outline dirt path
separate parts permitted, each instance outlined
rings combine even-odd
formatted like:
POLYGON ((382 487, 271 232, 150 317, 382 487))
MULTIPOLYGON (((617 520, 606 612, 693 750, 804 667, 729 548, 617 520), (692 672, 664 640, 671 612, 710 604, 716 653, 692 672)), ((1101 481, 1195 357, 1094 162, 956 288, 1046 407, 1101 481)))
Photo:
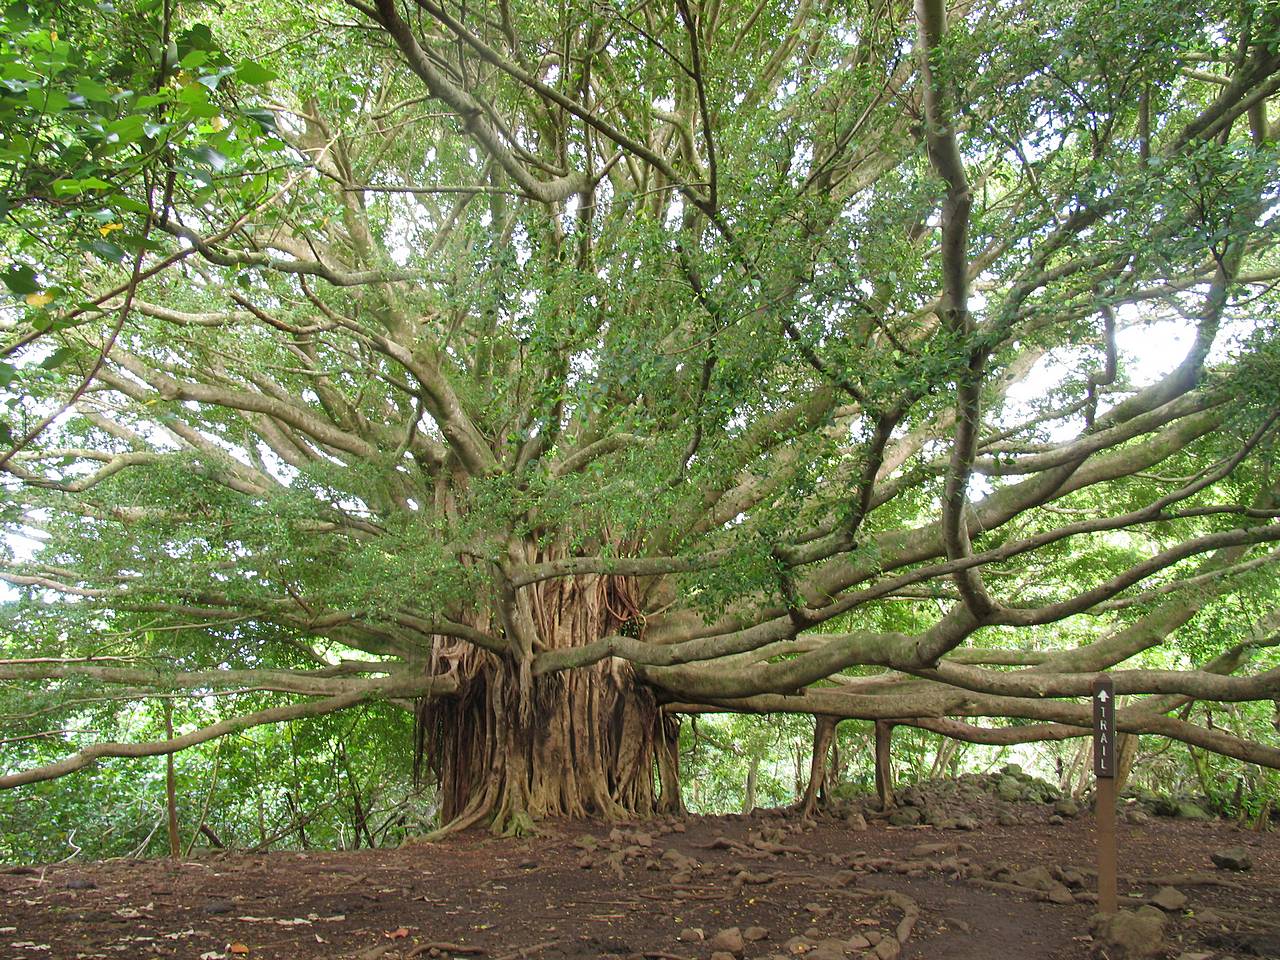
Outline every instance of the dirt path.
MULTIPOLYGON (((621 957, 662 960, 708 960, 716 933, 732 926, 749 935, 739 949, 730 936, 722 943, 748 958, 796 957, 955 960, 1061 960, 1090 956, 1095 946, 1088 937, 1093 841, 1090 817, 967 831, 888 827, 877 821, 861 832, 836 819, 807 824, 761 814, 749 818, 693 818, 612 828, 553 822, 532 841, 495 841, 476 833, 438 844, 387 851, 219 856, 186 863, 122 861, 0 871, 0 959, 129 957, 404 960, 411 957, 474 956, 497 960, 621 957)), ((1215 958, 1280 957, 1280 835, 1259 835, 1224 824, 1156 820, 1121 828, 1122 894, 1147 898, 1159 889, 1150 878, 1171 879, 1188 902, 1169 914, 1170 958, 1189 951, 1215 958), (1255 862, 1249 874, 1216 870, 1208 855, 1223 846, 1245 846, 1255 862)))

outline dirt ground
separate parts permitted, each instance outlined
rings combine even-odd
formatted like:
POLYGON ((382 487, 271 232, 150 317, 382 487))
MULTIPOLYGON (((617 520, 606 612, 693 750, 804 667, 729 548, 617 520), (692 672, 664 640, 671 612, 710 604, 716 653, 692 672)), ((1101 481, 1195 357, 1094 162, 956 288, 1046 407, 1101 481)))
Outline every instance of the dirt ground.
MULTIPOLYGON (((500 841, 480 832, 397 850, 211 855, 184 863, 128 860, 0 869, 0 959, 129 957, 404 960, 411 957, 479 957, 496 960, 615 957, 654 960, 707 960, 721 946, 732 956, 957 960, 1054 960, 1110 954, 1089 936, 1094 842, 1092 815, 967 831, 885 825, 818 818, 814 823, 760 811, 751 817, 690 818, 614 826, 551 822, 533 839, 500 841), (740 942, 731 933, 711 942, 723 929, 736 927, 747 936, 740 942)), ((1135 906, 1169 884, 1187 899, 1166 912, 1166 958, 1280 957, 1280 833, 1259 834, 1227 824, 1156 819, 1119 827, 1121 892, 1135 906), (1228 846, 1243 846, 1254 862, 1247 874, 1214 868, 1209 854, 1228 846)))

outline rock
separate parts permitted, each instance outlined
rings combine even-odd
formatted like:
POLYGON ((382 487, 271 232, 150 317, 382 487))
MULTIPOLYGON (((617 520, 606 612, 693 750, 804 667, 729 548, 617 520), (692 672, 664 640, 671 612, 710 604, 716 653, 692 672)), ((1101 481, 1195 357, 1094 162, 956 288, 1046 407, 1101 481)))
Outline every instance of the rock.
POLYGON ((997 822, 1002 826, 1011 826, 1018 825, 1021 821, 1011 811, 1001 809, 997 815, 997 822))
POLYGON ((975 831, 979 829, 979 823, 975 818, 966 815, 962 815, 956 818, 956 828, 963 831, 975 831))
POLYGON ((1064 817, 1075 817, 1080 811, 1079 805, 1070 797, 1059 799, 1054 805, 1053 810, 1055 814, 1064 817))
POLYGON ((996 785, 996 792, 1000 799, 1006 802, 1014 802, 1022 799, 1024 791, 1022 785, 1016 780, 1009 776, 1002 776, 996 785))
POLYGON ((1187 896, 1172 886, 1162 886, 1151 899, 1152 903, 1163 910, 1170 912, 1179 912, 1184 908, 1187 902, 1187 896))
POLYGON ((651 847, 653 843, 653 839, 650 834, 642 832, 636 832, 632 838, 632 842, 636 845, 645 848, 651 847))
POLYGON ((921 821, 923 816, 920 810, 915 807, 900 807, 892 812, 888 819, 890 825, 901 827, 918 825, 921 821))
POLYGON ((869 949, 872 945, 870 941, 864 936, 860 934, 854 934, 848 941, 849 947, 854 950, 864 950, 869 949))
POLYGON ((1019 886, 1041 891, 1048 891, 1057 883, 1043 865, 1027 869, 1015 874, 1010 878, 1011 882, 1019 886))
POLYGON ((709 960, 736 960, 735 955, 726 951, 713 951, 709 960))
POLYGON ((868 829, 866 820, 862 813, 854 812, 848 815, 845 822, 848 828, 856 832, 866 831, 868 829))
POLYGON ((685 928, 678 934, 677 939, 681 941, 690 943, 701 942, 705 939, 705 931, 701 928, 685 928))
POLYGON ((1220 916, 1210 909, 1205 909, 1197 913, 1193 919, 1195 923, 1206 925, 1215 925, 1219 924, 1223 921, 1220 916))
POLYGON ((1047 822, 1051 825, 1062 825, 1066 820, 1060 815, 1054 814, 1049 817, 1047 822))
POLYGON ((873 955, 881 960, 898 960, 901 952, 901 947, 897 940, 891 937, 883 937, 876 946, 873 955))
POLYGON ((1211 861, 1217 868, 1241 871, 1246 871, 1251 869, 1253 863, 1251 855, 1244 847, 1234 846, 1211 852, 1211 861))
POLYGON ((745 952, 745 940, 739 927, 731 927, 719 931, 711 940, 709 944, 713 951, 722 951, 735 957, 742 957, 745 952))
POLYGON ((869 930, 864 935, 865 938, 871 946, 876 946, 880 942, 884 935, 878 930, 869 930))
POLYGON ((1054 881, 1052 885, 1047 892, 1047 897, 1050 902, 1062 905, 1069 905, 1074 903, 1074 897, 1071 892, 1064 884, 1054 881))
POLYGON ((918 844, 912 848, 909 855, 915 859, 924 859, 933 858, 951 851, 954 845, 950 843, 924 843, 918 844))
POLYGON ((1091 926, 1094 935, 1106 945, 1116 949, 1115 960, 1143 960, 1161 955, 1165 947, 1164 929, 1166 921, 1163 913, 1155 907, 1143 906, 1136 911, 1122 910, 1110 915, 1095 914, 1091 926))
POLYGON ((92 890, 97 888, 97 884, 93 881, 86 878, 72 878, 65 883, 65 888, 71 890, 92 890))
POLYGON ((804 909, 812 915, 816 919, 824 918, 832 912, 832 908, 815 902, 812 902, 805 905, 804 909))
POLYGON ((748 942, 757 942, 769 939, 770 934, 766 928, 758 926, 747 927, 743 932, 743 939, 748 942))
POLYGON ((794 955, 798 955, 803 954, 812 948, 813 944, 808 938, 801 936, 793 936, 785 942, 783 946, 787 953, 794 955))
POLYGON ((1206 811, 1197 804, 1187 801, 1179 801, 1176 805, 1176 816, 1183 819, 1204 820, 1208 820, 1212 818, 1206 811))
POLYGON ((834 938, 827 938, 818 942, 814 949, 803 956, 808 960, 844 960, 848 955, 848 947, 845 942, 834 938))
POLYGON ((824 938, 823 932, 821 928, 814 926, 804 930, 804 937, 809 941, 816 942, 824 938))
POLYGON ((1024 773, 1023 769, 1020 765, 1013 763, 1008 763, 1002 768, 1001 773, 1006 776, 1013 777, 1022 776, 1024 773))
POLYGON ((213 900, 204 905, 201 912, 208 915, 223 915, 231 913, 234 909, 234 905, 230 901, 222 900, 213 900))

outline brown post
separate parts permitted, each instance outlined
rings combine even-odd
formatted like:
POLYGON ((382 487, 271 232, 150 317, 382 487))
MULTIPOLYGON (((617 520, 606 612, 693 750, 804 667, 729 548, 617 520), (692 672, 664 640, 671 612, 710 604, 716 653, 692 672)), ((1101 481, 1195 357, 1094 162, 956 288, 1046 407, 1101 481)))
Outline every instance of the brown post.
POLYGON ((891 756, 891 741, 893 725, 890 721, 877 720, 874 727, 875 733, 875 783, 882 810, 888 810, 895 805, 891 756))
POLYGON ((1115 809, 1116 803, 1115 778, 1116 766, 1114 706, 1114 689, 1111 678, 1100 674, 1093 683, 1093 748, 1096 785, 1095 811, 1097 827, 1098 857, 1098 910, 1105 914, 1117 913, 1117 866, 1115 809))

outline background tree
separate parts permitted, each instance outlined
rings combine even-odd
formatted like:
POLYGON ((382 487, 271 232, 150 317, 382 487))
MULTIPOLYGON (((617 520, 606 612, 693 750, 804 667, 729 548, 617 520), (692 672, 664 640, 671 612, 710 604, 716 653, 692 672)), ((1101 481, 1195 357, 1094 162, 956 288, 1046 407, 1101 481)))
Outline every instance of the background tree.
POLYGON ((27 8, 6 40, 1 121, 26 141, 6 137, 8 308, 5 578, 22 592, 7 608, 10 690, 71 698, 83 683, 141 700, 162 692, 219 698, 218 719, 168 739, 97 744, 0 776, 0 787, 46 780, 110 756, 153 756, 265 724, 322 716, 379 700, 411 714, 448 823, 522 830, 538 815, 643 813, 674 805, 676 714, 713 710, 887 720, 986 744, 1082 736, 1092 674, 1114 668, 1121 731, 1158 733, 1225 756, 1280 767, 1274 735, 1194 722, 1188 705, 1276 699, 1276 429, 1280 376, 1272 287, 1280 21, 1266 4, 899 3, 452 4, 351 0, 344 6, 228 5, 222 13, 144 3, 120 22, 27 8), (1195 633, 1207 609, 1220 629, 1195 633))

